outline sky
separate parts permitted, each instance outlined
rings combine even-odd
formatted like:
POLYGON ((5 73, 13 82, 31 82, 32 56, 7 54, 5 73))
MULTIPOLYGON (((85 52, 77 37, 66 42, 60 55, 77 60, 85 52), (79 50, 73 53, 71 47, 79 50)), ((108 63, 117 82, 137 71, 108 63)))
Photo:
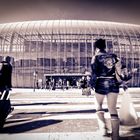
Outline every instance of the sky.
POLYGON ((92 20, 105 21, 109 21, 125 23, 129 23, 136 24, 140 25, 140 0, 0 0, 0 23, 18 22, 23 21, 47 20, 77 20, 92 20))

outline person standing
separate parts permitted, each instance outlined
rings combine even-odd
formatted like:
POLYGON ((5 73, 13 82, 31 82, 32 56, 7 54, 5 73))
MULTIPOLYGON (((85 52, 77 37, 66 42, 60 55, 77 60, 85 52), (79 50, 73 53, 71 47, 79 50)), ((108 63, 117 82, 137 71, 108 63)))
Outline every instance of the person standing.
POLYGON ((3 59, 5 60, 0 63, 0 114, 1 112, 0 119, 0 130, 3 127, 7 117, 9 113, 11 113, 14 109, 14 107, 11 107, 10 97, 9 99, 10 94, 9 91, 11 90, 12 86, 11 80, 12 72, 12 66, 10 62, 11 58, 8 56, 3 59))
MULTIPOLYGON (((119 127, 120 123, 117 110, 116 107, 119 90, 119 85, 115 75, 115 65, 119 63, 120 63, 119 59, 117 56, 117 55, 109 53, 106 52, 106 41, 103 39, 98 39, 95 43, 94 48, 95 46, 95 54, 92 58, 91 64, 92 74, 92 82, 93 87, 95 90, 95 96, 97 104, 97 109, 96 111, 98 120, 99 128, 103 136, 104 136, 108 135, 108 131, 105 118, 104 115, 105 112, 102 106, 105 97, 107 98, 107 102, 108 108, 111 118, 112 135, 111 133, 112 140, 118 140, 119 138, 119 127)), ((119 66, 118 68, 118 72, 121 72, 121 67, 119 66)))
POLYGON ((11 58, 8 56, 7 56, 3 59, 5 60, 1 62, 0 65, 0 93, 1 91, 2 95, 5 90, 5 94, 4 99, 6 99, 8 95, 10 90, 11 90, 12 86, 12 81, 11 83, 12 75, 12 67, 11 62, 10 64, 11 58))

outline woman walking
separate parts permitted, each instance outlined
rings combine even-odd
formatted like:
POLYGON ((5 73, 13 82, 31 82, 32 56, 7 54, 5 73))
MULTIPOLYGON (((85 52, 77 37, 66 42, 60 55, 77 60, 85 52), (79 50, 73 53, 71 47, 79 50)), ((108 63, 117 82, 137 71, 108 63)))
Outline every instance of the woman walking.
POLYGON ((115 65, 119 66, 118 67, 117 70, 119 74, 121 72, 121 68, 119 59, 118 58, 115 54, 107 53, 106 50, 106 42, 104 39, 100 39, 95 42, 95 54, 92 59, 91 65, 92 71, 93 85, 95 89, 95 96, 97 103, 97 114, 98 118, 99 128, 104 136, 105 136, 108 134, 107 130, 106 121, 104 117, 104 113, 105 113, 102 107, 103 102, 105 97, 107 98, 107 102, 108 108, 111 118, 111 122, 112 132, 111 137, 112 135, 112 140, 118 140, 119 138, 119 125, 120 123, 117 110, 116 107, 119 90, 119 84, 117 81, 115 74, 115 65))

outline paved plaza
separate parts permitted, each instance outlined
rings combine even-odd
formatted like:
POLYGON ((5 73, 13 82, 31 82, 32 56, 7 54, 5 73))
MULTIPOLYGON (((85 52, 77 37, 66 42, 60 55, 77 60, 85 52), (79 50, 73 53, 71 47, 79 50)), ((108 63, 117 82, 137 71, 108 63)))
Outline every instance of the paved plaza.
MULTIPOLYGON (((11 102, 14 107, 14 111, 9 115, 3 128, 0 135, 0 140, 24 140, 32 140, 30 139, 39 140, 111 140, 110 137, 102 137, 98 129, 98 125, 96 113, 96 106, 95 102, 94 91, 92 91, 92 95, 88 96, 82 95, 81 91, 80 89, 58 90, 53 91, 49 90, 40 89, 33 91, 33 89, 13 89, 11 93, 11 102)), ((121 126, 120 131, 121 137, 122 135, 122 140, 140 140, 140 123, 136 124, 138 125, 132 126, 121 126)), ((140 117, 140 89, 130 89, 131 96, 133 100, 134 106, 136 110, 139 117, 140 117)), ((109 119, 110 117, 107 108, 106 99, 104 102, 104 108, 105 108, 108 127, 110 128, 110 124, 109 119)), ((121 90, 119 97, 117 107, 119 111, 122 95, 123 91, 121 90)))

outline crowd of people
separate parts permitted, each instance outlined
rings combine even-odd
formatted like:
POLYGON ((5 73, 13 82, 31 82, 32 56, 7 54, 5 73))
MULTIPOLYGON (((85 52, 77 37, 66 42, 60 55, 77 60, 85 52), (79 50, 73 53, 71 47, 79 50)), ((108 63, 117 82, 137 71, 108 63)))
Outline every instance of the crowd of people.
POLYGON ((37 90, 38 89, 47 89, 51 90, 60 89, 64 90, 65 89, 67 90, 73 88, 79 88, 77 89, 88 87, 86 86, 90 87, 91 77, 92 76, 87 75, 83 75, 83 76, 76 78, 78 77, 67 77, 69 78, 63 77, 64 78, 59 77, 55 78, 57 77, 48 77, 44 80, 46 81, 44 83, 42 79, 38 79, 36 83, 37 90))

